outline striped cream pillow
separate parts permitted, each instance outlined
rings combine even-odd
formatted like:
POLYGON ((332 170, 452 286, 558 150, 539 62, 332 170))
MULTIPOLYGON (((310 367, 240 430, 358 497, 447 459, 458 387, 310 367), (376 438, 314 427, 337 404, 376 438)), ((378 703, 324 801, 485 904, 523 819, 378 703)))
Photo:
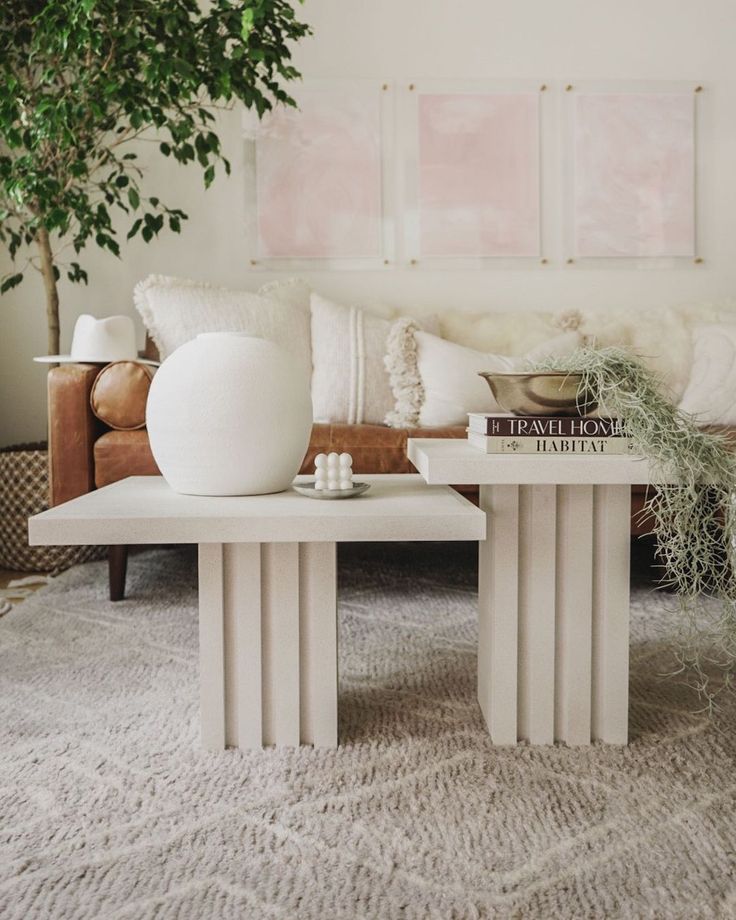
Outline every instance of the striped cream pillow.
POLYGON ((383 359, 386 353, 386 342, 391 323, 359 308, 339 305, 313 293, 311 297, 312 377, 312 396, 314 421, 326 423, 333 422, 356 424, 363 423, 382 424, 394 401, 383 359))

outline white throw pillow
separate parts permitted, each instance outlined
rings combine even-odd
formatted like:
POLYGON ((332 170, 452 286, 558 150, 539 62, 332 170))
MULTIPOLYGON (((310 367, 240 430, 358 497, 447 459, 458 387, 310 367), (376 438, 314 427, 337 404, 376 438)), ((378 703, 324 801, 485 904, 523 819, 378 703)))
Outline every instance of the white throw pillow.
POLYGON ((539 360, 547 355, 562 356, 569 354, 581 344, 581 336, 575 331, 566 332, 539 345, 521 357, 515 357, 484 353, 453 343, 399 322, 391 329, 390 345, 386 363, 391 373, 395 402, 394 410, 386 417, 387 423, 395 427, 445 427, 466 425, 468 412, 502 412, 484 379, 477 375, 482 371, 511 371, 524 369, 530 361, 539 360))
POLYGON ((312 397, 315 422, 366 423, 380 424, 394 403, 387 373, 383 364, 387 338, 391 323, 355 307, 346 307, 332 302, 316 294, 311 295, 312 375, 312 397))
POLYGON ((306 311, 295 309, 293 305, 245 291, 235 291, 212 286, 205 283, 162 276, 152 275, 137 284, 134 293, 135 304, 163 360, 180 346, 196 337, 199 333, 229 331, 242 332, 277 342, 292 353, 308 378, 311 368, 309 315, 306 311))
POLYGON ((736 425, 736 323, 708 323, 695 326, 693 330, 693 359, 690 379, 679 407, 683 411, 694 416, 699 424, 736 425))

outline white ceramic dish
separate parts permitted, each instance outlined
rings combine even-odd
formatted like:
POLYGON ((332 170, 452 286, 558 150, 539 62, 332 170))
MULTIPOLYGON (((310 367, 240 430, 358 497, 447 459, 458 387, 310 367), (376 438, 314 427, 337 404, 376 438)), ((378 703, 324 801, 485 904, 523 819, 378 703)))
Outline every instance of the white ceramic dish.
POLYGON ((329 500, 346 499, 356 497, 366 492, 370 487, 370 483, 363 483, 355 482, 351 490, 317 490, 314 483, 293 484, 293 488, 296 492, 309 498, 329 500))

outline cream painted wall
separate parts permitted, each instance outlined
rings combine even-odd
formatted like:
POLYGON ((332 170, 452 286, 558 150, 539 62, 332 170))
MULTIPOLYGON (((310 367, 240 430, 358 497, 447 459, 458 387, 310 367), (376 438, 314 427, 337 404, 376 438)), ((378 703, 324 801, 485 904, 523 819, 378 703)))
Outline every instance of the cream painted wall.
MULTIPOLYGON (((308 0, 301 10, 313 25, 315 35, 297 50, 296 60, 306 76, 332 78, 357 77, 403 82, 413 78, 506 79, 537 77, 547 82, 604 79, 647 80, 691 80, 707 86, 703 107, 710 141, 701 152, 705 221, 701 247, 706 261, 701 267, 667 270, 599 270, 564 269, 559 244, 549 253, 554 263, 538 271, 492 269, 466 273, 402 269, 372 272, 317 272, 307 275, 324 294, 359 301, 379 300, 424 309, 447 307, 490 310, 591 305, 608 308, 722 300, 736 296, 736 60, 731 49, 736 26, 736 4, 731 0, 611 0, 605 2, 586 0, 514 0, 372 0, 308 0)), ((190 213, 181 236, 167 235, 148 247, 137 241, 125 247, 121 261, 90 248, 84 261, 91 278, 89 288, 62 284, 63 342, 66 347, 78 312, 134 314, 130 295, 135 282, 150 272, 168 273, 253 289, 273 275, 250 270, 245 256, 242 226, 244 196, 239 114, 230 113, 221 120, 222 136, 235 173, 203 193, 198 171, 155 160, 147 181, 150 192, 190 213)), ((46 349, 40 280, 31 277, 20 289, 0 300, 0 445, 45 436, 45 371, 29 360, 46 349)), ((557 187, 551 191, 559 210, 561 194, 557 187)), ((558 215, 553 208, 545 218, 556 223, 558 215)))

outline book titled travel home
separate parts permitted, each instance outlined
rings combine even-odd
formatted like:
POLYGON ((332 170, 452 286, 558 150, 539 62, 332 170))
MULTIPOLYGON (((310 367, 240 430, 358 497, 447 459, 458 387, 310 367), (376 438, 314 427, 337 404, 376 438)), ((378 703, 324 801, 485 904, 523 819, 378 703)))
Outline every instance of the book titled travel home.
POLYGON ((618 438, 624 436, 620 420, 615 418, 519 416, 469 413, 469 430, 480 435, 504 438, 618 438))
POLYGON ((487 436, 468 430, 468 441, 470 445, 489 454, 605 455, 637 455, 632 439, 625 437, 536 437, 532 436, 506 437, 487 436))

